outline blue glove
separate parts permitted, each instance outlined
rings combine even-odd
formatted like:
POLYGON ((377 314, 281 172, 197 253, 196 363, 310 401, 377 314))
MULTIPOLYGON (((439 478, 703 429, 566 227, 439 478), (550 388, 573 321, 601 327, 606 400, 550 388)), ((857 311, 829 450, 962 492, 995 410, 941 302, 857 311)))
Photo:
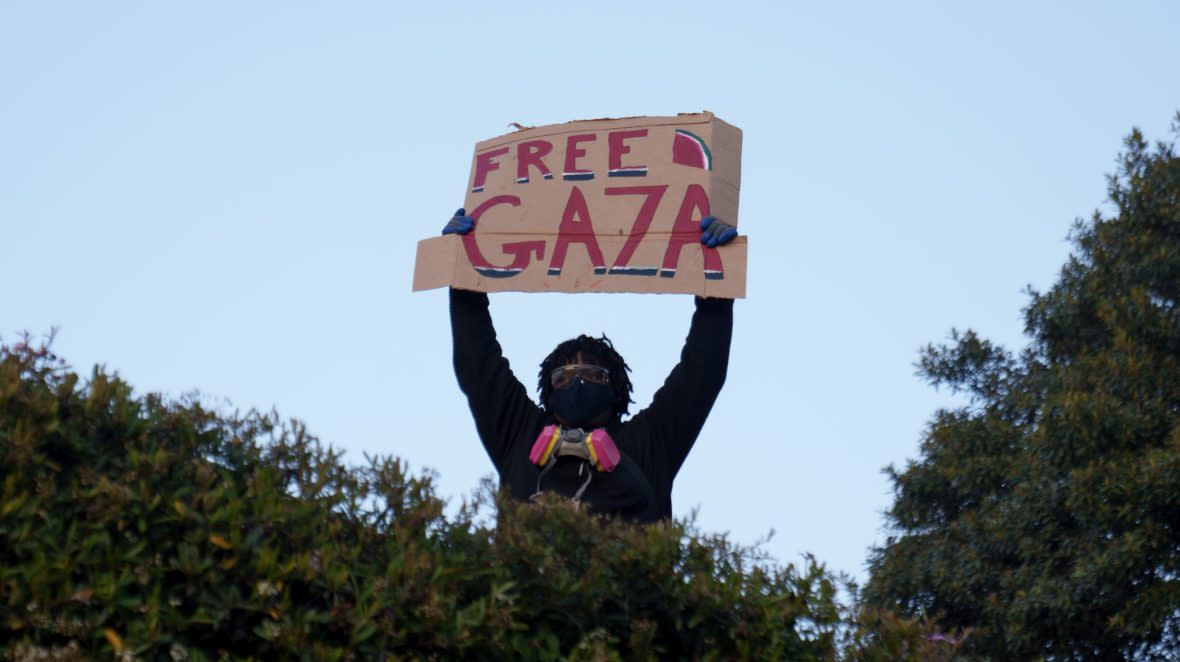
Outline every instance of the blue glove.
POLYGON ((703 218, 700 223, 700 227, 703 232, 700 238, 700 242, 710 247, 714 247, 725 244, 729 242, 738 235, 737 229, 733 226, 720 222, 714 216, 710 215, 703 218))
POLYGON ((462 235, 466 234, 472 230, 474 226, 474 219, 470 216, 466 215, 465 209, 460 208, 448 222, 442 231, 442 235, 451 234, 457 234, 462 235))

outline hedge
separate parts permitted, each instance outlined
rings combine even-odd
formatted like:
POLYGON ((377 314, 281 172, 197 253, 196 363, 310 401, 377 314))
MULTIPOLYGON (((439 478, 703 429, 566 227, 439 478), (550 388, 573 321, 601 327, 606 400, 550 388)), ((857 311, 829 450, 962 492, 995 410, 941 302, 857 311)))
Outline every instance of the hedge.
POLYGON ((639 526, 590 515, 567 501, 514 504, 488 487, 448 515, 428 473, 412 474, 398 458, 377 456, 353 467, 296 421, 283 421, 275 412, 221 413, 205 407, 194 397, 171 400, 156 394, 138 395, 118 376, 96 367, 85 381, 46 346, 34 347, 27 341, 0 348, 0 640, 5 660, 123 659, 166 660, 247 659, 362 660, 391 659, 774 659, 795 660, 933 658, 952 656, 957 638, 938 634, 933 623, 855 609, 839 601, 841 581, 810 558, 800 567, 779 565, 756 548, 734 545, 726 536, 702 533, 691 520, 639 526))

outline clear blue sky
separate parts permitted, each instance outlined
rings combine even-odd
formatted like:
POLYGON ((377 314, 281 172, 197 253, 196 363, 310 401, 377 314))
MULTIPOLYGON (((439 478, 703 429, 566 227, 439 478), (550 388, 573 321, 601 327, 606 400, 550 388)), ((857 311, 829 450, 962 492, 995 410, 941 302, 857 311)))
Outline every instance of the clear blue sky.
MULTIPOLYGON (((550 3, 234 2, 10 2, 0 8, 0 335, 61 329, 56 348, 80 369, 103 362, 141 390, 179 395, 197 388, 212 402, 280 409, 359 460, 362 452, 394 454, 440 473, 440 493, 458 499, 492 472, 451 371, 445 291, 409 292, 415 242, 436 232, 462 199, 474 142, 507 132, 509 122, 537 125, 576 119, 710 110, 745 131, 740 229, 750 238, 749 298, 739 302, 729 381, 675 486, 674 507, 679 516, 698 508, 700 525, 748 543, 775 529, 768 551, 786 563, 809 551, 833 568, 861 576, 868 546, 880 541, 891 492, 880 468, 916 457, 923 430, 937 407, 958 404, 913 376, 919 347, 945 339, 951 327, 972 328, 1015 349, 1023 346, 1024 286, 1048 288, 1067 255, 1070 223, 1100 207, 1122 138, 1134 125, 1161 139, 1180 102, 1180 5, 1174 2, 550 3)), ((693 306, 685 295, 494 295, 493 312, 505 350, 521 380, 533 384, 538 362, 559 341, 582 332, 609 334, 632 366, 638 405, 645 405, 676 360, 693 306)))

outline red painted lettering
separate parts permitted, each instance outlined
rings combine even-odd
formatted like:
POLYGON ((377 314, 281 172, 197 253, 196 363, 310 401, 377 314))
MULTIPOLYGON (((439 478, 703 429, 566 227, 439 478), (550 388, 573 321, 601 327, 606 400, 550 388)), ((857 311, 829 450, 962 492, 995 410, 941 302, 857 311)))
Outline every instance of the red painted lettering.
POLYGON ((567 141, 563 174, 563 180, 586 180, 593 179, 594 173, 590 170, 580 170, 577 166, 577 159, 586 155, 586 150, 578 147, 578 143, 596 140, 596 134, 580 134, 568 136, 567 141))
POLYGON ((657 186, 647 186, 607 188, 603 191, 607 195, 644 195, 646 198, 639 210, 628 238, 608 272, 613 275, 634 275, 653 276, 660 270, 654 266, 632 266, 628 264, 636 249, 649 229, 660 201, 668 186, 661 185, 657 186))
POLYGON ((633 130, 612 132, 608 134, 608 176, 613 177, 638 176, 646 176, 648 168, 644 165, 626 166, 622 165, 622 157, 630 152, 631 148, 624 143, 626 139, 645 137, 648 133, 648 129, 637 129, 633 130))
POLYGON ((569 245, 573 243, 579 243, 585 246, 596 274, 604 274, 606 270, 602 252, 595 236, 585 197, 575 185, 572 189, 559 226, 557 239, 548 271, 549 275, 560 275, 569 245))
POLYGON ((483 190, 487 176, 491 171, 499 169, 499 163, 494 160, 497 157, 508 153, 509 147, 502 148, 476 155, 476 172, 472 190, 474 192, 479 192, 483 190))
POLYGON ((475 223, 473 230, 461 237, 468 258, 477 272, 487 277, 500 278, 515 276, 528 266, 532 255, 536 254, 537 260, 544 259, 545 241, 539 240, 504 243, 501 247, 504 253, 514 258, 508 266, 499 267, 492 264, 482 255, 475 237, 481 218, 485 212, 500 204, 508 204, 515 207, 521 205, 521 199, 515 196, 501 195, 487 199, 470 213, 475 223))
MULTIPOLYGON (((660 273, 661 277, 675 277, 678 263, 682 248, 686 245, 699 243, 701 232, 699 225, 701 219, 710 214, 708 195, 699 184, 689 184, 674 222, 660 273)), ((701 249, 703 254, 705 277, 709 279, 719 279, 723 277, 722 263, 717 249, 702 245, 701 249)))
POLYGON ((544 139, 524 142, 517 144, 517 183, 525 183, 529 182, 529 167, 532 166, 536 168, 544 179, 552 179, 551 172, 542 159, 552 151, 553 145, 544 139))

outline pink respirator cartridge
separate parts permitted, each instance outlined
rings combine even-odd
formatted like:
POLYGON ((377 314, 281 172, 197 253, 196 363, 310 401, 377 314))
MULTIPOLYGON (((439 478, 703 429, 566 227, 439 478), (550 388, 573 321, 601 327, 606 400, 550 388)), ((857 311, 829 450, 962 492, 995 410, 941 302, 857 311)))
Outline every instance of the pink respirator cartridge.
POLYGON ((535 442, 530 453, 529 460, 538 466, 544 467, 556 457, 571 455, 583 458, 592 464, 599 472, 609 472, 614 470, 620 462, 620 454, 613 440, 605 429, 599 428, 587 433, 579 429, 566 429, 554 424, 545 426, 535 442))

